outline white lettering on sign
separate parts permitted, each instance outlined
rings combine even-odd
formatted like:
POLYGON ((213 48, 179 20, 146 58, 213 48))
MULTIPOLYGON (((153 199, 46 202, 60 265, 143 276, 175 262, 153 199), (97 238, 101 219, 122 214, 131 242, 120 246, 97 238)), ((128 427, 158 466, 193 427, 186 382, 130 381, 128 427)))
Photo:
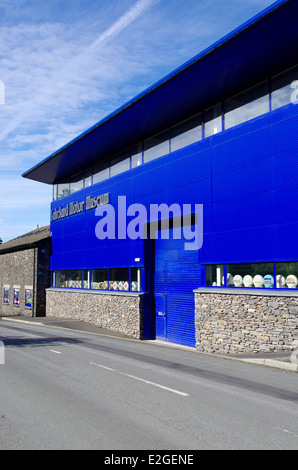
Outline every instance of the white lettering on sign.
POLYGON ((110 194, 108 193, 95 197, 88 196, 86 199, 86 210, 94 209, 97 207, 104 205, 109 204, 110 200, 110 194))
POLYGON ((107 193, 96 197, 87 196, 86 201, 78 202, 72 202, 68 204, 64 207, 60 207, 51 212, 51 221, 55 221, 73 215, 82 213, 86 210, 94 209, 97 207, 109 204, 110 200, 110 195, 111 194, 107 193))

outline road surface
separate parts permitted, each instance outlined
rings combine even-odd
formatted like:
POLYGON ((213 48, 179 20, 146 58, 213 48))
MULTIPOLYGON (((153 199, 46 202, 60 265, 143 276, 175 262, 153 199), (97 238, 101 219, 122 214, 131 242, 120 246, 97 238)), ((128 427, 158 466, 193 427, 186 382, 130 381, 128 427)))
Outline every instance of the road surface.
POLYGON ((5 344, 5 364, 0 365, 0 449, 69 450, 101 449, 108 450, 187 450, 298 449, 298 373, 291 372, 200 354, 194 351, 161 346, 157 344, 103 336, 36 325, 19 324, 0 320, 0 340, 5 344))

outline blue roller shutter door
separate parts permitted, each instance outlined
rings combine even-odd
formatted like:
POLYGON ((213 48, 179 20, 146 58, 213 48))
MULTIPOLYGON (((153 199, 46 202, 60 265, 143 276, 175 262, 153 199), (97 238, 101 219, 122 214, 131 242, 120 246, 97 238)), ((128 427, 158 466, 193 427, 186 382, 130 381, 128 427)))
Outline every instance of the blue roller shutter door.
POLYGON ((173 232, 178 229, 171 229, 169 240, 163 240, 159 237, 155 241, 155 273, 154 284, 156 312, 156 338, 183 345, 195 347, 195 320, 194 295, 193 290, 197 288, 200 284, 200 266, 198 260, 198 251, 186 251, 184 245, 185 241, 183 239, 173 240, 173 232))

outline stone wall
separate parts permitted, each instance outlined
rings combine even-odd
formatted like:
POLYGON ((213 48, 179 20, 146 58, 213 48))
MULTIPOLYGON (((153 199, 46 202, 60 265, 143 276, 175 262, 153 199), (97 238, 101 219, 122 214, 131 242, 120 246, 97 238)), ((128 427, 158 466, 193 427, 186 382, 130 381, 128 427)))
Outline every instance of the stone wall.
POLYGON ((28 250, 19 251, 12 253, 2 254, 0 257, 0 286, 1 290, 0 305, 0 315, 25 315, 32 316, 32 312, 31 308, 25 307, 25 289, 33 289, 36 269, 36 263, 34 249, 26 249, 28 250), (20 297, 19 298, 19 306, 14 305, 13 302, 14 288, 19 288, 20 297), (3 304, 4 287, 9 287, 9 304, 3 304))
POLYGON ((196 346, 199 351, 224 354, 237 353, 287 351, 291 350, 293 341, 298 339, 298 292, 271 292, 251 290, 239 293, 239 290, 217 289, 199 289, 195 291, 196 346))
POLYGON ((58 289, 52 288, 46 290, 46 316, 82 320, 110 330, 121 333, 125 335, 139 339, 143 339, 143 316, 142 295, 133 293, 105 292, 88 291, 68 289, 58 289))
POLYGON ((51 250, 51 242, 49 237, 38 242, 38 246, 9 253, 0 254, 0 315, 6 316, 11 315, 40 316, 45 316, 45 289, 50 286, 50 270, 49 270, 51 250), (25 289, 31 289, 33 293, 32 308, 25 306, 25 289), (19 306, 14 305, 13 300, 15 287, 19 289, 19 306), (9 288, 9 304, 4 304, 3 300, 5 287, 9 288))

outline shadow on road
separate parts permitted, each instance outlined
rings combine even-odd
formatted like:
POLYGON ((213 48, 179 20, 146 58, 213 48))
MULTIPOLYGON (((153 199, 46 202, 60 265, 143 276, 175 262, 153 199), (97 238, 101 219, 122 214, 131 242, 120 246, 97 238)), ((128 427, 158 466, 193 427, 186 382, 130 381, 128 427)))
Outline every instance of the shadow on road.
POLYGON ((36 347, 53 345, 62 344, 78 344, 82 343, 80 340, 62 337, 56 337, 36 338, 8 337, 10 338, 0 336, 0 340, 3 342, 5 347, 36 347))

